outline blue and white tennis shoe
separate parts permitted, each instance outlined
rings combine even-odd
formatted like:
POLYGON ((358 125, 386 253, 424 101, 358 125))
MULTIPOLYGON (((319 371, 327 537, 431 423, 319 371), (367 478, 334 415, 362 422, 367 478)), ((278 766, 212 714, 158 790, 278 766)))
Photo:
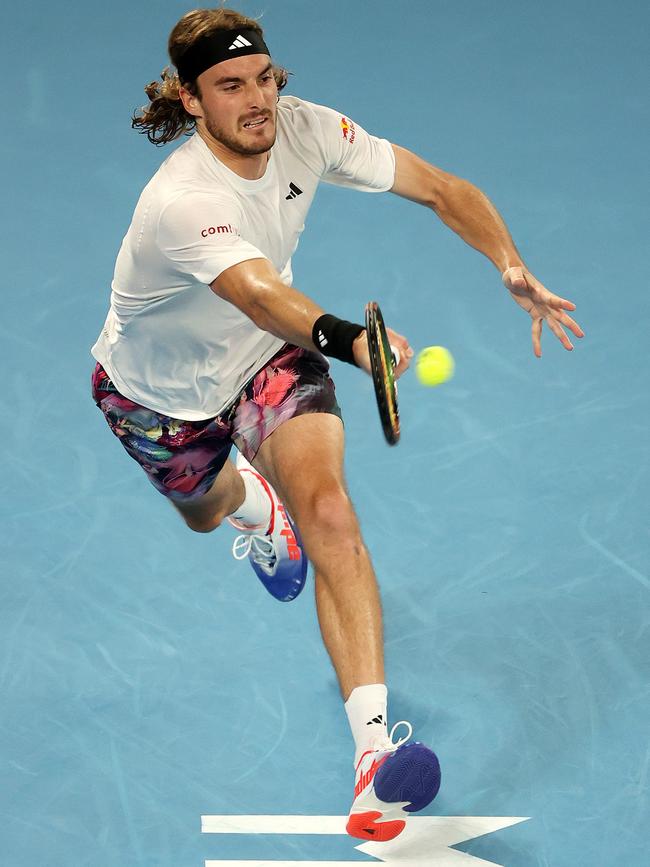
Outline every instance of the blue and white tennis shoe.
POLYGON ((412 728, 407 721, 395 723, 390 734, 379 739, 361 757, 356 767, 354 799, 346 827, 347 831, 352 837, 383 842, 393 839, 403 831, 409 815, 426 807, 436 796, 440 787, 441 774, 438 759, 430 749, 418 742, 406 743, 412 734, 412 728), (407 735, 394 742, 393 737, 399 725, 406 725, 409 731, 407 735))
POLYGON ((270 594, 280 601, 291 601, 299 595, 305 584, 308 562, 298 530, 272 487, 252 466, 242 455, 238 453, 236 467, 240 473, 250 472, 257 478, 271 501, 271 517, 267 530, 262 535, 260 527, 248 528, 230 518, 230 523, 242 532, 233 543, 233 555, 238 561, 248 558, 257 576, 270 594))

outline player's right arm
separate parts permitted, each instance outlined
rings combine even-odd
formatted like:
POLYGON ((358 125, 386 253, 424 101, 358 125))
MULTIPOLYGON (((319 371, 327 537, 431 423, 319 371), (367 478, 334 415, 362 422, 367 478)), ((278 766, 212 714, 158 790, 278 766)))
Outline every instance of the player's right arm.
POLYGON ((313 324, 324 311, 303 294, 283 283, 276 269, 255 244, 242 236, 238 227, 242 225, 244 216, 239 203, 226 193, 209 193, 192 191, 176 197, 165 205, 159 219, 157 240, 161 250, 181 272, 210 287, 214 293, 239 309, 261 329, 303 348, 315 349, 311 338, 313 324))
MULTIPOLYGON (((254 244, 242 237, 238 227, 242 225, 243 217, 238 204, 227 196, 192 192, 176 197, 165 206, 159 218, 157 240, 161 250, 183 274, 189 275, 201 283, 208 284, 214 293, 240 310, 261 329, 285 341, 309 350, 316 348, 312 338, 314 325, 324 312, 314 301, 294 287, 285 284, 273 264, 254 244)), ((351 347, 357 366, 369 371, 370 365, 365 339, 358 338, 351 347)), ((404 361, 397 369, 398 376, 406 369, 411 353, 406 340, 399 335, 394 335, 394 341, 404 361)))
MULTIPOLYGON (((284 283, 270 261, 264 258, 258 258, 239 263, 222 272, 210 285, 215 294, 237 307, 261 329, 295 345, 311 350, 315 349, 312 337, 315 322, 325 311, 307 296, 295 288, 284 283)), ((388 329, 391 343, 400 350, 401 361, 397 371, 398 376, 406 369, 413 354, 406 338, 388 329)), ((356 365, 369 372, 371 371, 365 331, 354 341, 353 348, 356 365)))
POLYGON ((297 346, 313 350, 312 331, 315 322, 325 311, 307 296, 291 286, 285 285, 269 259, 259 258, 245 261, 235 265, 222 272, 210 285, 215 294, 237 307, 261 329, 297 346))

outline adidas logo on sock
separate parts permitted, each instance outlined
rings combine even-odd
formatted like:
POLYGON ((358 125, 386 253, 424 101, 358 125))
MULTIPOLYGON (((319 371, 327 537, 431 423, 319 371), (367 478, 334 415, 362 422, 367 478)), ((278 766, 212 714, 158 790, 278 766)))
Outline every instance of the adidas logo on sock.
MULTIPOLYGON (((317 336, 320 347, 324 349, 328 344, 328 340, 327 339, 321 330, 319 330, 317 336)), ((371 723, 366 723, 369 724, 371 723)))
POLYGON ((385 721, 382 714, 378 715, 378 716, 367 722, 367 725, 376 724, 385 725, 385 721))
POLYGON ((289 183, 290 190, 289 194, 284 198, 287 200, 293 199, 302 194, 303 191, 292 182, 289 183))
POLYGON ((234 42, 230 45, 228 50, 234 50, 240 48, 251 47, 252 43, 242 36, 238 35, 234 42))

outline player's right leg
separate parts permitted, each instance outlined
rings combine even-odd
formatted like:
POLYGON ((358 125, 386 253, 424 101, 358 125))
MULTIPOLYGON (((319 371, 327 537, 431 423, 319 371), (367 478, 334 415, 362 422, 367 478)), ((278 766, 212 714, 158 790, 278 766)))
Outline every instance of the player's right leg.
POLYGON ((241 478, 230 460, 226 460, 210 489, 203 495, 192 499, 178 500, 168 496, 169 501, 179 513, 189 528, 196 532, 205 533, 210 532, 218 527, 226 517, 233 513, 242 503, 244 499, 244 486, 241 478))
POLYGON ((102 366, 97 363, 92 378, 92 396, 114 435, 118 438, 125 450, 141 467, 154 487, 172 502, 191 528, 200 532, 207 532, 217 526, 225 516, 236 510, 244 498, 244 484, 228 458, 232 444, 227 426, 214 419, 189 422, 162 415, 123 396, 118 390, 102 366))

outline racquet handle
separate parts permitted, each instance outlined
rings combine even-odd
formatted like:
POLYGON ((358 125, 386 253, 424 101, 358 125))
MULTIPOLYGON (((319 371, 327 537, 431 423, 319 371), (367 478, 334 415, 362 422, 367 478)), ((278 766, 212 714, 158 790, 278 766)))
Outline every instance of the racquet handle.
POLYGON ((395 368, 400 364, 401 355, 397 347, 391 345, 392 360, 393 364, 393 368, 395 368))

